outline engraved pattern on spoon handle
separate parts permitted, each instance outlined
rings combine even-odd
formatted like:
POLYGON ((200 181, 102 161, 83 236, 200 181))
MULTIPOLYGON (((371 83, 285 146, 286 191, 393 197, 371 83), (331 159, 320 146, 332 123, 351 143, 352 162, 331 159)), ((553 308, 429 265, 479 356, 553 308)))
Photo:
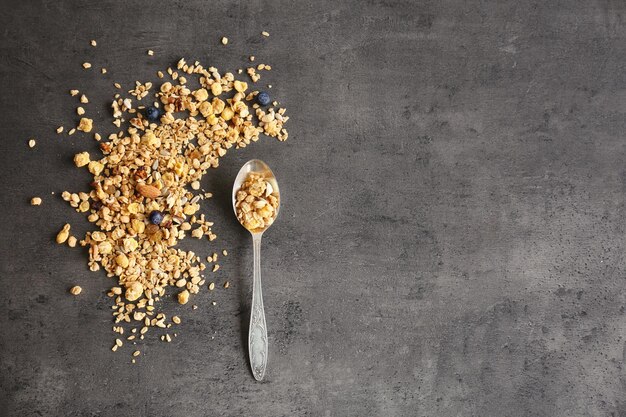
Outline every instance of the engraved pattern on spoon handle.
POLYGON ((260 251, 262 234, 253 234, 253 247, 254 257, 253 280, 253 290, 248 342, 250 362, 254 378, 259 381, 263 379, 266 367, 268 355, 268 345, 266 324, 263 304, 261 282, 261 256, 260 251))

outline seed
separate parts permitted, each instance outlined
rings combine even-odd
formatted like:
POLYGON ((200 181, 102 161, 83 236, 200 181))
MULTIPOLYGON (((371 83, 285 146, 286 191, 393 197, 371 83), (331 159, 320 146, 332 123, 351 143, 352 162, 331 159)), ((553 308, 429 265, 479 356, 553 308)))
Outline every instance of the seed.
POLYGON ((181 319, 177 316, 173 316, 172 318, 172 322, 176 323, 174 324, 179 324, 181 323, 181 319))
POLYGON ((228 43, 228 38, 224 37, 221 38, 221 42, 223 45, 227 45, 228 43))
POLYGON ((30 139, 28 143, 28 146, 31 148, 35 147, 36 143, 37 142, 33 139, 30 139))
POLYGON ((69 232, 71 227, 70 224, 65 224, 62 230, 57 234, 56 238, 56 242, 59 244, 65 243, 66 242, 69 236, 69 232))
POLYGON ((216 272, 220 268, 219 264, 215 264, 213 268, 212 272, 216 272))
POLYGON ((115 339, 115 342, 116 346, 121 347, 122 347, 123 343, 121 339, 120 341, 119 337, 118 339, 115 339))
POLYGON ((82 288, 79 286, 74 286, 70 289, 70 293, 75 296, 79 295, 82 291, 82 288))
POLYGON ((208 287, 208 289, 212 291, 212 289, 213 291, 215 287, 215 283, 213 282, 211 282, 208 287))
POLYGON ((228 254, 227 250, 225 248, 222 252, 223 256, 227 256, 228 254))
POLYGON ((266 31, 263 31, 262 34, 263 36, 268 37, 271 35, 266 31))
POLYGON ((132 356, 135 357, 136 357, 140 355, 140 351, 138 350, 137 350, 133 352, 132 356))
POLYGON ((224 288, 226 289, 229 288, 230 285, 228 281, 227 280, 224 284, 224 288))

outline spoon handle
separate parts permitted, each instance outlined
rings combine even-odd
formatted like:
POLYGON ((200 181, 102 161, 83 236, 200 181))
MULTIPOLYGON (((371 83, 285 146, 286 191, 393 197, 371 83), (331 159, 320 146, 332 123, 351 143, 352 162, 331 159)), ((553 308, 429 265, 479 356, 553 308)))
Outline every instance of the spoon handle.
POLYGON ((262 234, 256 232, 253 236, 254 267, 253 269, 253 287, 250 324, 249 329, 248 345, 250 362, 254 378, 259 381, 263 379, 266 367, 268 355, 268 344, 266 324, 263 304, 261 282, 261 254, 260 254, 262 234))

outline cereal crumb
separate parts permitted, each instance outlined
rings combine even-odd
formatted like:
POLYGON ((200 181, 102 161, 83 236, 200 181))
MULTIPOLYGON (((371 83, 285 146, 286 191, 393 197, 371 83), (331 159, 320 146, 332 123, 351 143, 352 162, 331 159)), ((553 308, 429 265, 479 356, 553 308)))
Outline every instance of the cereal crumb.
POLYGON ((42 204, 42 199, 39 197, 33 197, 31 200, 31 205, 36 206, 38 206, 42 204))
POLYGON ((75 95, 79 94, 79 90, 73 89, 71 90, 70 91, 71 96, 77 96, 75 95))
POLYGON ((59 126, 56 130, 56 133, 59 134, 63 132, 64 128, 63 126, 59 126))
POLYGON ((228 39, 227 37, 223 37, 221 38, 221 42, 223 45, 227 45, 228 43, 228 39))
POLYGON ((84 115, 85 113, 85 112, 84 108, 79 106, 80 107, 77 107, 76 111, 78 115, 84 115))
POLYGON ((92 63, 86 62, 82 64, 83 68, 86 69, 90 69, 92 65, 90 64, 92 63))
POLYGON ((88 103, 89 101, 86 95, 84 94, 82 94, 80 98, 80 102, 84 104, 88 103))
POLYGON ((227 280, 224 284, 224 288, 226 289, 229 288, 230 285, 228 281, 227 280))
POLYGON ((90 156, 88 152, 81 152, 83 153, 79 153, 74 156, 74 162, 77 167, 82 167, 86 165, 90 162, 90 156))
POLYGON ((223 256, 227 256, 228 254, 227 250, 225 248, 222 252, 223 256))
POLYGON ((107 73, 107 69, 103 67, 102 69, 101 67, 101 72, 102 74, 106 74, 107 73))
POLYGON ((187 303, 189 299, 189 291, 185 290, 183 290, 183 291, 179 293, 177 297, 179 304, 181 304, 183 305, 187 303))
POLYGON ((154 55, 154 51, 152 50, 148 50, 147 53, 149 56, 153 56, 154 55))
POLYGON ((70 293, 75 296, 79 295, 82 291, 82 288, 79 286, 74 286, 70 289, 70 293))
POLYGON ((86 132, 86 133, 91 132, 93 125, 93 120, 88 118, 81 118, 78 126, 77 129, 86 132))
POLYGON ((97 44, 96 40, 91 40, 90 43, 92 47, 96 47, 97 45, 97 44))
POLYGON ((77 243, 77 238, 73 236, 70 236, 67 241, 69 247, 75 247, 77 243))

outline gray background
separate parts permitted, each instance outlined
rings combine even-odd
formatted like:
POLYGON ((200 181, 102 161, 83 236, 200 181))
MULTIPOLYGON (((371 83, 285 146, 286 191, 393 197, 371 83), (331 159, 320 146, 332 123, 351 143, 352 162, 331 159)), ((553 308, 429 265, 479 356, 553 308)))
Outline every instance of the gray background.
POLYGON ((323 1, 319 2, 261 1, 4 1, 0 18, 0 152, 2 219, 0 329, 0 416, 626 416, 624 237, 626 82, 625 2, 619 1, 323 1), (216 197, 202 209, 216 223, 217 243, 184 242, 203 256, 226 247, 231 252, 218 275, 218 284, 228 279, 232 288, 196 297, 197 310, 166 302, 184 321, 171 345, 158 341, 154 333, 141 345, 142 357, 131 366, 128 346, 113 355, 110 308, 105 292, 112 280, 86 269, 86 251, 53 245, 54 233, 69 219, 76 231, 88 231, 87 221, 58 198, 61 190, 87 190, 87 171, 72 168, 71 158, 76 151, 97 149, 88 135, 56 136, 55 127, 76 123, 75 102, 66 92, 77 87, 92 99, 86 107, 102 133, 111 133, 109 106, 115 80, 128 88, 135 80, 146 81, 182 56, 230 71, 245 65, 250 53, 275 67, 260 82, 274 84, 270 94, 288 107, 290 139, 284 144, 267 138, 244 150, 230 153, 202 182, 216 197), (251 241, 230 213, 229 189, 240 164, 255 156, 269 162, 278 177, 283 195, 282 215, 264 239, 264 289, 271 350, 266 382, 255 383, 248 369, 245 346, 251 267, 251 241), (67 289, 77 283, 85 289, 80 297, 68 296, 67 289), (41 208, 28 206, 33 195, 45 198, 41 208), (31 135, 39 141, 35 150, 26 146, 31 135), (228 48, 218 44, 223 35, 230 37, 228 48), (85 60, 95 65, 90 72, 80 67, 85 60))

